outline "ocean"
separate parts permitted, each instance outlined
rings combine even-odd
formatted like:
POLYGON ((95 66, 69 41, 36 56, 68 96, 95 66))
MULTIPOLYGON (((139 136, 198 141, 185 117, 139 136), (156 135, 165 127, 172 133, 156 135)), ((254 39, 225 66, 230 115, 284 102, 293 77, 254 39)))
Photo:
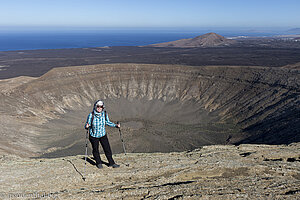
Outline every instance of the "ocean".
MULTIPOLYGON (((179 31, 181 30, 173 31, 64 31, 66 32, 58 31, 40 31, 24 32, 20 31, 12 32, 4 32, 0 30, 0 51, 32 50, 37 49, 52 49, 75 48, 101 47, 108 46, 140 46, 163 42, 167 42, 181 39, 192 38, 212 31, 208 30, 200 31, 179 31)), ((249 33, 237 31, 220 31, 215 33, 228 37, 244 35, 253 36, 270 36, 275 34, 273 33, 249 33)))

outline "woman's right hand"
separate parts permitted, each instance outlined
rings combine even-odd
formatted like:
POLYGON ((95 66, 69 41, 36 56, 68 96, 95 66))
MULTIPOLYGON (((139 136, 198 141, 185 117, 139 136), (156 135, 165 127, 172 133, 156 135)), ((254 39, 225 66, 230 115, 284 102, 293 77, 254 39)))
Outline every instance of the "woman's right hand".
POLYGON ((87 123, 86 125, 86 129, 88 129, 90 125, 87 123))

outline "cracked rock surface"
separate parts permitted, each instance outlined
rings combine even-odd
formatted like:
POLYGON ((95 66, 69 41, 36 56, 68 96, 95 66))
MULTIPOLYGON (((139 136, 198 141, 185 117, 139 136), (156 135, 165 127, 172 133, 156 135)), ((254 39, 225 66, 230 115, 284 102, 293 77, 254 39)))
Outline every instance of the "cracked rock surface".
POLYGON ((104 169, 97 169, 90 155, 85 169, 84 155, 73 156, 50 159, 32 159, 9 155, 3 155, 0 159, 0 168, 1 172, 0 179, 0 199, 42 199, 43 197, 61 199, 300 199, 300 143, 294 143, 289 145, 255 145, 245 144, 237 146, 231 145, 219 145, 207 146, 191 151, 164 153, 143 153, 115 154, 114 158, 121 168, 110 168, 104 165, 104 169))

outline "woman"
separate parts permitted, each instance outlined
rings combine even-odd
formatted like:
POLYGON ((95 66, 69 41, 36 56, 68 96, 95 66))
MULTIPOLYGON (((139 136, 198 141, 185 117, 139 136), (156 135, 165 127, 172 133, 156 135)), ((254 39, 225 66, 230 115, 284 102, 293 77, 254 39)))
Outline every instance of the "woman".
POLYGON ((93 111, 88 115, 87 120, 85 126, 86 129, 89 129, 89 140, 91 143, 93 151, 92 151, 94 158, 96 162, 96 166, 100 169, 103 168, 102 163, 100 156, 99 149, 99 141, 104 151, 110 167, 116 168, 120 166, 119 165, 115 163, 112 157, 112 153, 111 149, 106 133, 105 129, 105 125, 107 125, 113 127, 120 128, 120 124, 116 124, 110 121, 106 113, 106 111, 104 111, 104 105, 103 101, 99 100, 95 102, 93 111))

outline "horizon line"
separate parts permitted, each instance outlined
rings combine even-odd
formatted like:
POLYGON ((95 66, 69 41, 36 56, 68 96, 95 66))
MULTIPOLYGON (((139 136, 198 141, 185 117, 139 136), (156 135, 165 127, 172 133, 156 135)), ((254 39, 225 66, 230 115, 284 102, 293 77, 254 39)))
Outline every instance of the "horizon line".
POLYGON ((300 25, 299 27, 293 26, 272 26, 268 27, 264 26, 147 26, 143 27, 139 26, 118 26, 114 27, 106 26, 72 26, 52 25, 54 26, 36 25, 28 26, 22 25, 0 25, 0 28, 13 29, 20 29, 18 28, 27 29, 50 28, 50 29, 54 28, 61 29, 80 29, 84 28, 95 29, 182 29, 180 28, 189 29, 267 29, 265 30, 274 29, 296 29, 300 28, 300 25))

